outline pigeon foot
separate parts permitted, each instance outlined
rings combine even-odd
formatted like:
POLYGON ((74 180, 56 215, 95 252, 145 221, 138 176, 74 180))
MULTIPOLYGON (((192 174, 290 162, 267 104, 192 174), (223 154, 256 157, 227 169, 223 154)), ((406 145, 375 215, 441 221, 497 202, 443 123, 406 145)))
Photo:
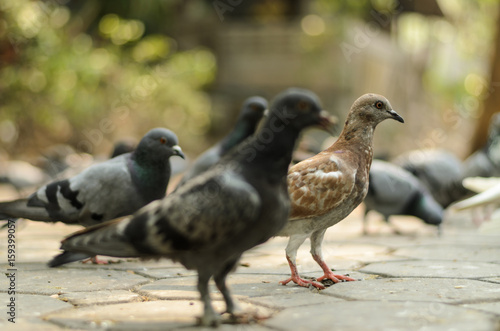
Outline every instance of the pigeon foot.
MULTIPOLYGON (((229 314, 229 318, 224 318, 222 322, 224 324, 248 324, 257 323, 260 321, 267 319, 268 317, 261 316, 256 313, 258 312, 246 312, 242 311, 240 312, 229 314)), ((228 313, 223 313, 226 314, 228 313)))
POLYGON ((197 325, 204 326, 214 327, 218 327, 221 323, 221 319, 220 318, 217 314, 213 313, 214 312, 210 313, 204 312, 206 313, 202 316, 197 318, 197 325))
POLYGON ((100 260, 96 257, 98 256, 95 256, 84 260, 83 259, 81 263, 89 263, 99 265, 106 265, 110 263, 108 261, 100 260))
POLYGON ((328 271, 330 272, 325 272, 325 274, 321 277, 317 279, 317 281, 321 281, 327 279, 329 279, 336 283, 343 281, 356 281, 356 279, 343 275, 339 275, 332 273, 334 272, 328 271))
POLYGON ((317 288, 320 289, 325 289, 325 286, 317 282, 312 280, 308 280, 301 278, 297 276, 293 276, 283 281, 278 282, 281 283, 279 284, 285 285, 292 281, 296 284, 303 287, 308 287, 312 286, 317 288))

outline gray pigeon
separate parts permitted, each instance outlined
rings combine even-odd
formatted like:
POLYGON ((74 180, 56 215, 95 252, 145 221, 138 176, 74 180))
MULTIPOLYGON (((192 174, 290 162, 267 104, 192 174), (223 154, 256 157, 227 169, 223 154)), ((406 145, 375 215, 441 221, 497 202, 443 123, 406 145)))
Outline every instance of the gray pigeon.
POLYGON ((131 214, 152 201, 164 198, 170 175, 169 157, 173 155, 184 156, 178 144, 177 136, 171 131, 159 127, 148 132, 142 139, 134 152, 121 155, 109 160, 89 167, 79 174, 71 178, 52 182, 44 186, 27 198, 0 203, 0 219, 19 218, 25 218, 36 221, 51 222, 62 222, 68 224, 77 224, 88 226, 100 223, 107 220, 131 214))
POLYGON ((427 188, 437 202, 444 208, 448 206, 452 203, 464 197, 468 192, 461 183, 463 170, 461 161, 454 155, 446 150, 438 149, 421 149, 408 152, 397 157, 393 162, 408 171, 420 180, 427 188))
POLYGON ((325 150, 316 155, 297 164, 290 168, 288 176, 288 183, 292 206, 290 217, 286 226, 278 235, 290 237, 286 250, 286 257, 291 270, 291 277, 281 282, 284 286, 291 281, 303 287, 313 286, 323 290, 324 286, 320 282, 303 279, 299 275, 295 261, 297 250, 305 240, 310 237, 312 257, 322 269, 324 273, 317 281, 328 279, 336 283, 342 280, 351 281, 355 279, 342 275, 335 275, 323 259, 321 247, 324 235, 327 229, 347 217, 364 199, 368 189, 368 180, 370 165, 372 161, 372 144, 375 127, 381 122, 389 118, 404 123, 403 118, 396 113, 386 98, 376 94, 365 94, 354 102, 349 112, 343 129, 337 141, 325 150))
POLYGON ((367 232, 366 225, 368 211, 374 210, 380 213, 384 216, 384 220, 389 224, 389 217, 393 215, 408 215, 418 217, 428 224, 440 226, 443 216, 443 209, 435 200, 427 189, 417 178, 407 171, 400 167, 391 163, 379 160, 373 160, 370 170, 368 192, 364 202, 366 207, 363 228, 365 235, 367 232))
POLYGON ((198 270, 198 287, 204 307, 204 313, 200 321, 202 325, 218 325, 219 319, 212 307, 208 289, 208 281, 212 276, 226 303, 227 312, 234 316, 236 308, 225 282, 228 273, 233 270, 244 251, 264 242, 274 235, 286 224, 290 209, 290 204, 286 180, 287 171, 292 157, 292 150, 301 130, 307 126, 318 125, 325 127, 331 123, 321 114, 317 97, 307 90, 294 88, 285 91, 276 97, 269 116, 260 131, 224 157, 209 170, 193 179, 161 201, 156 201, 140 210, 131 218, 112 221, 78 232, 64 240, 62 244, 63 253, 55 257, 48 265, 53 267, 97 254, 120 257, 169 258, 183 264, 186 268, 198 270))
POLYGON ((233 129, 225 138, 202 154, 196 159, 191 167, 187 171, 177 186, 180 187, 192 178, 204 172, 221 159, 221 157, 254 133, 257 126, 268 106, 267 100, 258 96, 254 96, 245 100, 243 104, 237 121, 233 129))
POLYGON ((473 177, 500 177, 500 113, 495 113, 491 119, 488 135, 488 140, 485 146, 472 154, 464 161, 462 178, 473 177))

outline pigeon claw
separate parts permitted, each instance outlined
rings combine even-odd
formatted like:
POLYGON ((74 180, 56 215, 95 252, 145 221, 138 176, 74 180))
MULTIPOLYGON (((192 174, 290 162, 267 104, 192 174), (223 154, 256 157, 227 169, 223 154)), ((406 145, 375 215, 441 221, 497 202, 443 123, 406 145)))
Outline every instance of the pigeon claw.
POLYGON ((283 281, 278 282, 282 285, 285 285, 292 281, 296 284, 303 287, 308 287, 312 286, 317 288, 320 289, 325 289, 326 287, 320 283, 316 281, 303 279, 297 276, 293 276, 283 281))
POLYGON ((326 272, 323 276, 317 279, 317 281, 321 281, 327 279, 329 279, 335 283, 337 283, 343 281, 356 281, 356 279, 352 278, 347 276, 334 274, 334 273, 330 271, 331 272, 326 272))

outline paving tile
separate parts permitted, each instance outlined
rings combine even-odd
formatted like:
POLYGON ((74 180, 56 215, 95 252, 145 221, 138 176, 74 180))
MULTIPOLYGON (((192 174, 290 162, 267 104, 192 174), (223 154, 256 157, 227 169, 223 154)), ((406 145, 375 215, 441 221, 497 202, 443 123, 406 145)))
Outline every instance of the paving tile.
POLYGON ((380 214, 372 212, 368 216, 368 220, 367 225, 368 235, 395 234, 395 230, 398 230, 401 234, 422 236, 431 235, 435 235, 438 229, 434 226, 426 224, 423 221, 416 217, 410 216, 405 216, 391 217, 388 225, 380 214))
POLYGON ((158 261, 151 261, 131 260, 133 259, 125 260, 115 259, 107 257, 99 257, 100 260, 114 261, 111 263, 97 266, 90 263, 80 264, 82 263, 73 263, 66 266, 66 268, 74 269, 93 270, 97 269, 133 272, 144 277, 156 279, 184 276, 196 275, 196 271, 192 270, 188 270, 181 265, 177 264, 165 259, 158 261))
MULTIPOLYGON (((148 279, 138 275, 124 271, 106 270, 96 268, 92 270, 74 269, 62 267, 60 268, 47 268, 44 270, 19 271, 16 280, 17 293, 40 294, 56 294, 60 292, 69 292, 94 291, 118 289, 127 289, 132 287, 149 281, 148 279)), ((0 277, 0 290, 7 288, 8 279, 5 277, 0 277)))
POLYGON ((454 261, 430 261, 416 260, 418 261, 401 261, 374 263, 361 268, 359 271, 394 277, 428 277, 432 278, 436 277, 455 278, 475 278, 496 277, 500 276, 500 265, 496 264, 480 262, 454 261))
MULTIPOLYGON (((15 296, 16 314, 16 319, 26 319, 40 316, 44 314, 66 308, 72 307, 72 305, 68 303, 46 295, 19 294, 18 292, 15 296)), ((9 301, 11 296, 6 293, 0 293, 0 299, 2 310, 2 319, 4 316, 4 308, 9 301)))
MULTIPOLYGON (((289 276, 290 271, 283 252, 289 238, 277 237, 245 253, 236 272, 228 277, 228 283, 234 295, 245 309, 256 311, 262 316, 270 318, 259 323, 236 325, 221 325, 220 330, 361 330, 500 330, 500 260, 498 236, 480 234, 468 217, 461 217, 458 223, 450 219, 445 222, 443 236, 439 237, 427 230, 434 228, 396 217, 395 222, 406 235, 399 236, 383 230, 369 236, 361 236, 361 222, 362 210, 356 210, 349 218, 328 230, 325 236, 324 253, 327 264, 341 274, 347 273, 363 281, 335 284, 322 291, 290 284, 283 286, 277 283, 289 276)), ((108 259, 120 262, 97 266, 89 264, 73 263, 61 268, 49 269, 45 264, 58 250, 60 239, 79 228, 58 224, 54 225, 35 222, 26 222, 18 228, 17 257, 19 318, 14 329, 0 317, 0 330, 84 330, 213 330, 194 326, 195 320, 202 313, 196 286, 196 272, 187 270, 179 264, 167 259, 144 261, 136 259, 108 259)), ((305 277, 318 277, 323 273, 309 254, 309 244, 307 240, 298 252, 298 271, 305 277)), ((215 305, 220 312, 225 308, 218 290, 212 285, 211 290, 215 305)), ((0 279, 0 299, 6 295, 6 278, 0 279)), ((0 270, 7 270, 6 261, 0 258, 0 270)), ((5 241, 0 240, 0 256, 5 250, 5 241)))
POLYGON ((393 254, 397 256, 429 260, 472 261, 485 262, 500 262, 500 247, 493 247, 486 245, 472 245, 430 245, 422 246, 422 245, 397 249, 393 254))
POLYGON ((324 305, 336 302, 342 301, 344 300, 336 297, 323 295, 323 291, 310 290, 293 286, 289 286, 279 291, 275 291, 270 295, 266 296, 254 297, 242 299, 246 302, 254 303, 263 306, 278 309, 284 309, 294 307, 317 305, 324 305))
POLYGON ((482 278, 481 280, 489 282, 499 283, 500 285, 500 277, 491 277, 489 278, 482 278))
MULTIPOLYGON (((264 296, 266 297, 270 295, 275 296, 283 294, 288 295, 295 293, 299 294, 301 293, 318 292, 317 290, 305 288, 289 282, 285 287, 278 282, 285 279, 288 276, 270 275, 246 274, 240 274, 236 273, 229 276, 227 282, 233 294, 240 298, 251 298, 264 296)), ((197 281, 197 277, 178 277, 180 278, 166 279, 158 280, 141 286, 136 290, 139 294, 153 298, 174 300, 172 299, 195 299, 199 298, 199 294, 196 288, 197 281)), ((221 295, 215 286, 213 282, 211 282, 210 292, 213 298, 221 299, 221 295)), ((350 275, 356 278, 362 274, 356 273, 350 275)), ((364 275, 369 277, 372 275, 364 275)), ((336 285, 330 286, 335 287, 336 285)))
POLYGON ((300 307, 287 309, 277 314, 271 319, 264 323, 279 330, 369 330, 373 331, 384 330, 419 330, 440 331, 444 330, 465 331, 496 330, 500 325, 491 315, 474 310, 460 307, 437 303, 409 302, 399 302, 348 301, 344 302, 335 302, 327 305, 300 307))
POLYGON ((500 301, 500 288, 498 285, 475 280, 465 279, 425 278, 386 278, 367 281, 339 283, 322 291, 322 294, 329 295, 349 300, 412 301, 427 301, 448 303, 475 302, 479 302, 489 300, 496 300, 500 301))
POLYGON ((60 300, 69 302, 73 305, 78 306, 102 304, 121 303, 138 301, 142 301, 143 299, 139 294, 126 290, 102 290, 94 292, 74 292, 62 293, 58 295, 54 295, 60 300))
POLYGON ((487 312, 492 313, 499 316, 500 318, 500 301, 496 301, 498 302, 489 302, 473 304, 466 304, 462 305, 463 307, 476 309, 478 310, 487 312))
POLYGON ((400 248, 427 245, 435 245, 439 246, 454 245, 486 245, 496 247, 500 247, 500 243, 498 240, 498 235, 481 235, 476 232, 472 231, 468 233, 450 234, 445 232, 441 237, 435 235, 431 236, 419 236, 397 235, 383 235, 361 236, 349 242, 354 242, 378 245, 384 245, 395 249, 400 248))
MULTIPOLYGON (((227 278, 227 283, 230 288, 233 295, 240 297, 247 297, 266 296, 270 293, 274 293, 307 290, 296 286, 282 286, 277 283, 284 278, 283 276, 273 275, 252 275, 232 274, 227 278)), ((194 300, 199 298, 199 293, 196 287, 197 277, 182 277, 170 279, 162 279, 139 287, 137 292, 143 295, 161 299, 190 299, 194 300)), ((211 280, 210 291, 213 298, 221 299, 221 295, 211 280)))
MULTIPOLYGON (((248 267, 239 266, 237 272, 254 273, 277 274, 286 275, 290 273, 290 269, 283 250, 283 254, 269 254, 257 256, 243 257, 240 262, 244 264, 248 267)), ((297 266, 300 272, 302 273, 315 271, 316 273, 321 272, 321 270, 317 263, 313 260, 307 248, 299 249, 297 256, 297 266)), ((330 267, 337 269, 357 269, 363 266, 361 262, 350 259, 331 256, 329 254, 325 254, 325 259, 330 267)))
MULTIPOLYGON (((210 327, 201 327, 201 326, 183 323, 169 323, 167 330, 172 331, 215 331, 213 330, 222 331, 232 331, 236 330, 243 331, 275 331, 277 330, 257 323, 234 325, 235 324, 222 324, 216 328, 210 327)), ((106 331, 135 331, 139 330, 152 331, 166 331, 165 323, 161 322, 149 322, 145 323, 137 322, 128 322, 114 325, 106 328, 106 331)))
MULTIPOLYGON (((115 304, 100 306, 90 306, 77 309, 69 309, 44 316, 44 319, 71 328, 98 329, 122 329, 130 323, 134 323, 141 326, 140 330, 148 330, 150 325, 155 328, 161 324, 165 331, 177 327, 194 325, 197 317, 202 314, 202 304, 197 300, 162 300, 160 301, 155 301, 115 304)), ((275 311, 262 307, 246 303, 241 303, 241 307, 245 310, 263 318, 271 316, 275 311)), ((224 311, 226 305, 221 301, 214 301, 213 304, 215 309, 220 312, 224 311)))
MULTIPOLYGON (((0 329, 3 331, 25 331, 23 330, 29 331, 33 330, 40 331, 55 331, 68 330, 67 328, 41 320, 42 319, 30 318, 26 319, 21 317, 20 319, 16 319, 16 323, 3 322, 0 318, 0 329)), ((77 331, 82 329, 76 329, 70 331, 77 331)))

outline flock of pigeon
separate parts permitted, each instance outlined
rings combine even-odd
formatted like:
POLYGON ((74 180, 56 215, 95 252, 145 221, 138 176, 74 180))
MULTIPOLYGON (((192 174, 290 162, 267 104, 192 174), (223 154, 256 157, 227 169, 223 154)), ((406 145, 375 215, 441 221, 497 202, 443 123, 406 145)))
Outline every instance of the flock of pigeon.
MULTIPOLYGON (((373 154, 372 143, 375 127, 387 118, 403 123, 403 118, 395 112, 387 99, 381 95, 365 94, 353 103, 340 136, 332 145, 321 152, 290 167, 295 144, 304 128, 315 126, 330 132, 332 124, 314 92, 292 87, 276 96, 270 106, 261 96, 245 100, 233 131, 218 144, 201 155, 191 166, 173 192, 165 195, 172 171, 170 158, 174 156, 184 157, 175 133, 163 128, 156 128, 148 132, 133 150, 129 147, 115 153, 111 159, 90 166, 78 174, 48 183, 26 198, 0 203, 0 219, 24 218, 36 221, 76 224, 86 227, 62 240, 62 253, 49 262, 50 268, 89 258, 98 263, 96 255, 119 257, 156 258, 164 257, 177 261, 198 273, 198 289, 205 309, 199 324, 212 326, 220 324, 220 317, 213 309, 208 289, 208 282, 212 277, 226 304, 226 310, 232 317, 242 313, 226 285, 226 277, 235 267, 244 252, 274 236, 289 236, 286 254, 292 276, 280 283, 284 285, 291 281, 301 286, 323 289, 322 280, 328 279, 334 282, 356 280, 347 276, 334 274, 322 257, 321 247, 325 231, 345 218, 364 201, 368 210, 377 210, 386 218, 398 214, 413 215, 430 224, 440 225, 444 208, 456 199, 449 192, 456 193, 456 182, 450 169, 457 166, 462 176, 463 164, 440 152, 403 156, 393 163, 376 160, 372 163, 373 154), (304 279, 299 276, 295 260, 298 248, 310 237, 312 256, 325 273, 315 280, 304 279), (440 166, 447 168, 442 174, 440 166)), ((473 157, 493 160, 486 149, 485 154, 473 157)), ((472 167, 482 162, 470 161, 472 167)))
POLYGON ((448 206, 454 211, 475 208, 474 222, 478 224, 491 217, 491 212, 486 212, 487 216, 479 215, 483 209, 493 207, 500 202, 500 186, 495 188, 491 183, 500 175, 500 112, 492 116, 488 133, 488 140, 484 147, 472 154, 462 162, 452 153, 444 149, 425 149, 410 151, 398 156, 389 163, 381 160, 374 160, 370 172, 370 182, 369 191, 365 200, 365 225, 367 220, 366 215, 370 210, 375 210, 382 214, 387 223, 391 215, 410 215, 422 219, 425 223, 438 226, 438 233, 442 233, 440 226, 443 220, 444 211, 448 206), (475 193, 483 194, 468 198, 475 193), (476 186, 472 183, 481 183, 476 186))

